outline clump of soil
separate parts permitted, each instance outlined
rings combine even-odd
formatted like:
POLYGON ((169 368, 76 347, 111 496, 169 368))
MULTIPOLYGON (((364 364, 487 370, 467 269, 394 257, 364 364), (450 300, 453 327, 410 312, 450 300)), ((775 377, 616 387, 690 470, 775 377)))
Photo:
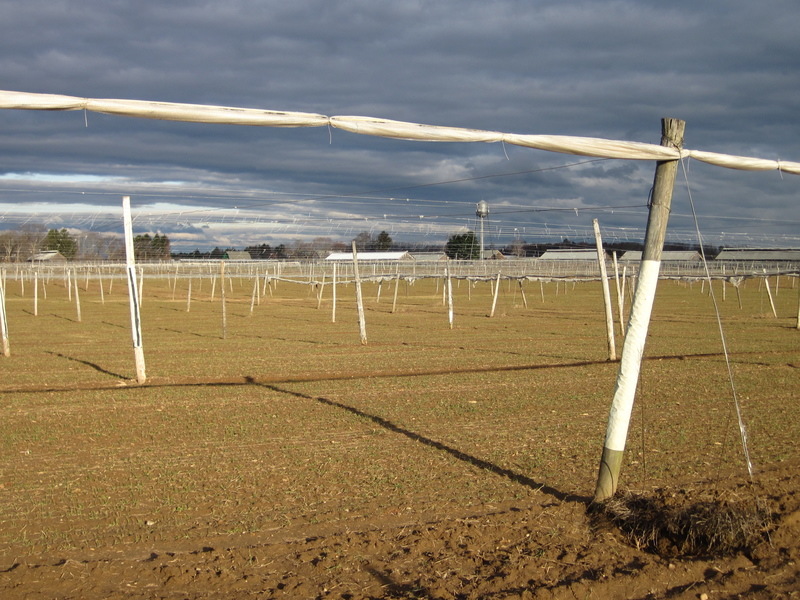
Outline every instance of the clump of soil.
POLYGON ((617 527, 627 541, 639 549, 667 557, 715 556, 722 557, 742 553, 752 553, 755 548, 768 539, 774 525, 770 512, 754 497, 742 498, 730 492, 725 495, 706 492, 689 493, 684 490, 678 493, 660 489, 649 495, 627 492, 619 493, 605 502, 593 504, 590 509, 596 527, 617 527))

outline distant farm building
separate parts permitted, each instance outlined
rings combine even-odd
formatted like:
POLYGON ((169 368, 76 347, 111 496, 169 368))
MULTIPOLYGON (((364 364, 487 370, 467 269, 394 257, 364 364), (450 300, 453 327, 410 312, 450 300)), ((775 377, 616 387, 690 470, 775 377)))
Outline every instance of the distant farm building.
MULTIPOLYGON (((693 262, 700 261, 701 257, 700 253, 697 251, 663 251, 661 255, 661 262, 693 262)), ((638 262, 642 259, 642 251, 625 251, 619 260, 629 262, 635 261, 638 262)))
MULTIPOLYGON (((395 252, 357 252, 357 259, 360 261, 413 261, 414 259, 408 251, 397 251, 395 252)), ((353 252, 334 252, 327 256, 326 261, 353 261, 353 252)))
POLYGON ((795 248, 785 249, 764 249, 752 248, 732 249, 724 248, 716 257, 716 261, 742 261, 751 262, 755 261, 764 262, 793 262, 800 263, 800 249, 795 248))
POLYGON ((585 261, 594 260, 592 261, 597 261, 597 253, 596 249, 547 249, 539 258, 539 260, 585 261))
POLYGON ((418 262, 427 262, 444 261, 448 260, 448 256, 443 252, 411 252, 410 255, 412 259, 418 262))
POLYGON ((231 251, 224 252, 223 260, 244 261, 248 261, 253 259, 248 251, 231 251))
POLYGON ((57 263, 66 262, 67 259, 57 250, 45 250, 37 253, 28 258, 26 262, 31 262, 38 263, 42 262, 53 263, 57 263))

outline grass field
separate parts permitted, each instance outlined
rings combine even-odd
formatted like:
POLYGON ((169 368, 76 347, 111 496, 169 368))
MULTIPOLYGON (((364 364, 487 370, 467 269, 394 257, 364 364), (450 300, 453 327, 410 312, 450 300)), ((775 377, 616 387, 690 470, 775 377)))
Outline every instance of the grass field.
MULTIPOLYGON (((450 329, 440 286, 432 279, 400 284, 396 312, 391 313, 393 285, 385 283, 378 302, 376 284, 365 284, 368 345, 360 344, 352 286, 339 286, 336 321, 332 323, 329 285, 319 308, 314 288, 282 280, 250 310, 252 281, 235 279, 226 290, 226 329, 223 337, 221 301, 195 281, 191 307, 187 313, 187 281, 146 280, 141 311, 148 382, 136 385, 126 288, 120 279, 101 298, 96 280, 80 286, 81 319, 61 282, 39 290, 35 316, 32 287, 9 279, 6 288, 11 357, 0 357, 0 556, 10 580, 24 561, 40 564, 105 552, 126 556, 153 549, 239 548, 321 532, 382 529, 400 523, 427 523, 535 504, 571 505, 591 498, 618 364, 608 361, 601 288, 598 283, 525 283, 526 308, 517 285, 503 282, 495 315, 489 319, 492 297, 489 282, 454 282, 455 323, 450 329)), ((671 486, 727 485, 748 480, 727 370, 707 283, 660 282, 623 471, 622 488, 644 491, 671 486)), ((773 316, 764 286, 752 279, 741 286, 741 309, 733 287, 714 282, 755 472, 800 461, 800 341, 797 281, 785 277, 771 281, 778 317, 773 316)), ((458 597, 429 592, 424 596, 397 587, 394 597, 458 597)), ((30 581, 21 579, 14 593, 30 592, 30 581)))

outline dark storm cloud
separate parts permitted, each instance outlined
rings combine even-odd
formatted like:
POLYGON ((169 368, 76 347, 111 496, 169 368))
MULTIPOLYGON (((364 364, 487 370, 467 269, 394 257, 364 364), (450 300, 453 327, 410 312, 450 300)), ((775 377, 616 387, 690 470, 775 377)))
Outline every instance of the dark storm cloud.
MULTIPOLYGON (((800 160, 796 129, 800 10, 793 1, 636 2, 632 1, 558 2, 496 1, 380 2, 364 0, 276 2, 252 1, 204 2, 32 1, 23 3, 3 2, 0 26, 0 89, 105 98, 116 97, 369 116, 502 131, 590 136, 659 143, 659 118, 673 116, 687 120, 686 147, 773 159, 800 160)), ((545 224, 590 229, 593 216, 610 228, 641 227, 654 165, 624 161, 599 162, 494 144, 420 143, 368 138, 326 129, 289 130, 158 122, 92 114, 6 111, 0 112, 0 173, 109 176, 113 182, 29 184, 16 177, 0 179, 0 207, 44 201, 115 206, 120 194, 130 193, 143 212, 154 203, 252 211, 253 219, 272 218, 287 228, 263 236, 337 235, 364 227, 396 228, 398 237, 446 238, 445 230, 471 225, 477 200, 489 201, 499 244, 523 228, 529 238, 545 224), (617 207, 592 213, 592 207, 617 207)), ((798 177, 773 173, 741 173, 689 163, 690 186, 708 232, 731 231, 799 244, 798 177)), ((673 225, 690 231, 686 191, 677 191, 673 225)), ((185 243, 215 243, 183 215, 181 229, 197 235, 185 243)), ((225 239, 236 245, 260 242, 258 234, 235 232, 225 239)), ((178 218, 162 217, 160 227, 179 233, 178 218)))

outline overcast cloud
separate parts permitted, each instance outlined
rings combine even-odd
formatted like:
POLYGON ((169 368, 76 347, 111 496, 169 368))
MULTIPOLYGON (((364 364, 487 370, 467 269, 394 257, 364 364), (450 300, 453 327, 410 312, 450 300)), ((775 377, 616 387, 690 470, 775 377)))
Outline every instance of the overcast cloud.
MULTIPOLYGON (((713 0, 704 2, 484 0, 395 1, 365 0, 227 0, 223 2, 0 0, 0 89, 102 98, 125 98, 365 116, 520 133, 576 135, 659 143, 661 117, 686 119, 686 148, 799 162, 798 109, 800 105, 800 8, 796 1, 713 0)), ((490 207, 488 242, 502 247, 516 237, 534 242, 586 236, 597 217, 608 238, 642 237, 654 163, 595 160, 495 144, 422 143, 364 137, 326 128, 282 129, 160 122, 84 113, 1 110, 0 115, 0 229, 38 221, 48 226, 120 231, 120 196, 130 194, 136 215, 135 232, 167 233, 178 250, 285 243, 324 235, 347 242, 360 232, 388 230, 395 239, 439 243, 461 228, 475 228, 475 203, 486 199, 490 207)), ((687 162, 688 181, 704 235, 711 243, 800 247, 800 177, 777 173, 747 173, 687 162)), ((684 173, 679 174, 670 226, 672 240, 692 241, 694 227, 684 173)))

